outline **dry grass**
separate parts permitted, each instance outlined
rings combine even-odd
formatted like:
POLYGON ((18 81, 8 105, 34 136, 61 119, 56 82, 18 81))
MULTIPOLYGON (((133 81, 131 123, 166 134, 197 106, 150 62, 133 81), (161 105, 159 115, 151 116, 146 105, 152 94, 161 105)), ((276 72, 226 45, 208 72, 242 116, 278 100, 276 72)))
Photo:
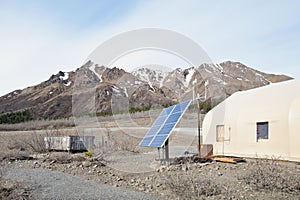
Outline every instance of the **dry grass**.
MULTIPOLYGON (((51 120, 37 120, 25 122, 14 124, 0 124, 0 131, 24 131, 54 129, 52 130, 58 129, 74 127, 75 125, 74 120, 71 116, 71 118, 51 120)), ((128 115, 119 114, 112 116, 106 116, 98 117, 98 121, 104 126, 111 127, 116 127, 117 125, 118 124, 114 121, 121 121, 126 124, 127 122, 130 126, 132 122, 142 126, 149 125, 151 125, 151 119, 148 112, 141 112, 139 113, 134 113, 130 114, 130 119, 128 119, 128 115)), ((155 116, 157 111, 153 111, 155 116)), ((83 121, 85 117, 83 117, 83 121)), ((97 125, 99 124, 94 124, 97 125)))
POLYGON ((19 183, 4 179, 4 170, 1 165, 0 170, 0 200, 19 200, 17 199, 23 200, 32 199, 31 190, 29 187, 19 183))
POLYGON ((52 120, 39 120, 26 122, 15 124, 0 124, 0 131, 17 131, 36 130, 55 129, 57 129, 69 127, 73 127, 75 126, 74 122, 72 118, 68 119, 64 119, 52 120))
POLYGON ((66 152, 51 152, 53 153, 49 154, 47 158, 46 158, 48 161, 57 163, 64 164, 75 162, 81 162, 86 160, 86 157, 82 154, 70 154, 66 152))
POLYGON ((44 140, 44 137, 49 136, 60 136, 72 134, 75 131, 69 130, 60 130, 56 129, 54 130, 37 131, 19 132, 7 132, 0 135, 0 152, 4 153, 5 155, 9 153, 14 154, 12 153, 18 154, 23 153, 21 154, 29 153, 27 154, 38 153, 44 153, 48 152, 48 148, 47 150, 44 140))
POLYGON ((166 186, 167 190, 171 191, 171 198, 186 199, 198 199, 203 198, 220 195, 222 191, 222 187, 216 183, 217 182, 213 180, 208 177, 202 177, 198 175, 191 171, 188 171, 184 173, 170 174, 168 174, 164 177, 162 181, 166 186))
POLYGON ((102 138, 102 142, 96 146, 95 151, 98 152, 104 153, 109 153, 119 151, 126 151, 138 153, 139 152, 138 145, 140 141, 140 138, 128 135, 121 131, 113 132, 108 128, 107 128, 103 137, 102 138))
POLYGON ((118 135, 111 135, 110 139, 110 143, 111 147, 118 151, 123 151, 136 152, 136 153, 138 152, 137 147, 140 141, 139 139, 125 134, 120 135, 122 136, 118 135))
POLYGON ((251 185, 254 189, 258 190, 277 191, 288 193, 300 193, 300 174, 296 174, 291 171, 286 170, 286 166, 282 165, 278 160, 274 159, 256 159, 250 167, 250 171, 239 179, 243 180, 247 184, 251 185))

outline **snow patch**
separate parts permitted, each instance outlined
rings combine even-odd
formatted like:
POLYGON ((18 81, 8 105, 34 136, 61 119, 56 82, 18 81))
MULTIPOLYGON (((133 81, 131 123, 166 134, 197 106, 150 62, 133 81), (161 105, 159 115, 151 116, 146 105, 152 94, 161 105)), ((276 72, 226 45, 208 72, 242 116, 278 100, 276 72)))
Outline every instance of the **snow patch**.
POLYGON ((204 66, 205 71, 209 72, 207 73, 212 73, 212 71, 210 71, 210 70, 205 67, 207 66, 204 66))
POLYGON ((63 85, 67 86, 70 86, 72 82, 70 81, 69 81, 63 85))
POLYGON ((126 97, 128 97, 127 88, 125 87, 121 88, 124 90, 124 93, 126 97))
POLYGON ((137 85, 142 84, 142 82, 140 81, 135 81, 134 83, 137 85))
POLYGON ((150 83, 152 82, 148 82, 149 87, 153 90, 151 91, 155 91, 155 90, 152 84, 150 83))
POLYGON ((112 86, 112 88, 113 92, 120 93, 119 87, 118 89, 116 86, 112 86))
POLYGON ((88 68, 98 77, 100 81, 99 81, 101 84, 102 80, 102 73, 100 76, 97 72, 96 74, 95 67, 97 66, 93 65, 88 68))
POLYGON ((219 64, 215 64, 215 65, 222 73, 224 71, 222 66, 219 64))
POLYGON ((64 76, 60 76, 60 78, 59 76, 60 80, 68 80, 69 78, 69 73, 68 72, 64 72, 64 76))
POLYGON ((213 80, 216 80, 214 81, 218 82, 223 85, 227 85, 227 83, 219 78, 218 78, 214 76, 213 78, 212 76, 213 80))
POLYGON ((184 82, 185 87, 189 87, 188 86, 195 72, 195 70, 196 69, 192 68, 188 70, 188 74, 185 76, 185 84, 184 82))
POLYGON ((194 86, 197 82, 197 79, 195 79, 192 83, 194 86))

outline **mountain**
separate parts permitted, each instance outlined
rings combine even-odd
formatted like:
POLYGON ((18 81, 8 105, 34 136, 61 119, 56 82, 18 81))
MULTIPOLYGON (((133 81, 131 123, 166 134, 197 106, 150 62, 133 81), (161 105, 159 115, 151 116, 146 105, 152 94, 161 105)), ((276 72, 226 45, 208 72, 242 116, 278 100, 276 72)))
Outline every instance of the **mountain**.
POLYGON ((262 86, 277 82, 288 80, 293 78, 283 75, 277 75, 264 73, 246 66, 239 62, 233 62, 229 61, 218 64, 203 64, 198 67, 193 67, 186 69, 177 69, 170 71, 153 70, 150 66, 137 69, 130 73, 116 67, 112 68, 108 68, 89 61, 84 65, 72 72, 59 72, 53 75, 47 80, 37 85, 20 90, 14 91, 4 96, 0 97, 0 113, 4 114, 29 110, 33 119, 59 118, 72 116, 74 110, 87 114, 95 108, 94 112, 102 114, 108 114, 112 112, 121 112, 127 109, 136 110, 141 110, 154 106, 164 106, 173 104, 185 98, 190 98, 196 94, 205 95, 208 100, 215 99, 222 100, 237 91, 245 90, 262 86), (72 98, 79 101, 74 106, 72 110, 72 98), (118 103, 128 101, 128 107, 123 107, 125 105, 118 103), (188 94, 188 97, 183 97, 188 94))

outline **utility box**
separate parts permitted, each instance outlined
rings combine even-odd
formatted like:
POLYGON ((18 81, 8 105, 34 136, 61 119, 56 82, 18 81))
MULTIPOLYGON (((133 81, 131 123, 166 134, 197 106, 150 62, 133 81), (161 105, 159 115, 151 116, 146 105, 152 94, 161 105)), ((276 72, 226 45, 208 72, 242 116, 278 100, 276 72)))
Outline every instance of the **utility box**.
POLYGON ((45 137, 44 139, 45 145, 48 150, 65 151, 90 151, 92 150, 94 146, 94 142, 95 136, 82 136, 74 135, 71 135, 67 136, 53 136, 45 137))
POLYGON ((213 145, 211 144, 202 144, 200 148, 201 157, 203 158, 208 156, 212 156, 213 154, 213 145))

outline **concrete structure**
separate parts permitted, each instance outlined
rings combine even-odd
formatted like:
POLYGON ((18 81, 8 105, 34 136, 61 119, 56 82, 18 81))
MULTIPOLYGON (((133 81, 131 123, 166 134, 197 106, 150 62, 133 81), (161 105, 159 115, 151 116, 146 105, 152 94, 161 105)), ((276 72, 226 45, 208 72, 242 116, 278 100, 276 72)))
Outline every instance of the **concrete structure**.
POLYGON ((273 156, 279 159, 284 159, 294 161, 300 161, 300 81, 292 80, 245 91, 235 93, 210 111, 206 116, 203 122, 203 140, 204 144, 213 144, 214 154, 221 155, 243 156, 254 157, 269 157, 273 156))
POLYGON ((44 140, 46 148, 50 150, 63 151, 92 151, 94 147, 94 141, 95 137, 93 136, 82 136, 74 135, 71 135, 67 136, 53 136, 45 137, 44 140))

